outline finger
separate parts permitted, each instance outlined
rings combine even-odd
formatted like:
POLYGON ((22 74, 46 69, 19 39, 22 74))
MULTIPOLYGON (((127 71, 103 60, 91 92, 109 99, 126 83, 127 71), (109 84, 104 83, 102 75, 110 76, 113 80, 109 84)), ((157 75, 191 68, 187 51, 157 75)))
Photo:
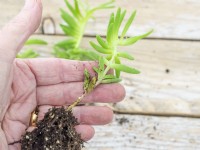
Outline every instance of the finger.
POLYGON ((5 26, 0 32, 0 57, 1 61, 3 60, 7 62, 13 61, 13 60, 15 57, 17 52, 19 51, 23 44, 34 31, 38 28, 41 18, 42 11, 42 7, 41 0, 26 0, 25 6, 24 7, 18 15, 6 25, 5 26), (6 56, 5 54, 6 51, 6 56))
POLYGON ((81 139, 85 141, 87 141, 91 139, 92 139, 93 135, 94 137, 95 132, 94 128, 92 126, 88 125, 79 125, 75 127, 77 132, 77 133, 81 135, 81 139))
POLYGON ((73 113, 74 115, 78 120, 80 124, 95 125, 105 125, 111 122, 112 122, 113 118, 113 112, 110 108, 106 107, 94 106, 82 106, 80 107, 81 106, 73 108, 73 113))
MULTIPOLYGON (((92 71, 93 66, 97 65, 97 63, 95 62, 86 62, 69 60, 53 58, 45 59, 40 58, 42 59, 34 59, 24 60, 22 61, 28 65, 35 76, 37 81, 37 85, 49 85, 61 83, 66 82, 76 82, 83 81, 84 75, 84 70, 87 69, 88 69, 89 72, 94 75, 94 71, 92 71)), ((15 60, 19 62, 17 63, 23 63, 18 61, 20 60, 15 60)))
MULTIPOLYGON (((111 122, 113 118, 113 112, 110 108, 106 107, 98 106, 81 106, 73 108, 73 112, 74 116, 78 119, 78 121, 81 125, 85 124, 86 125, 105 125, 111 122)), ((44 116, 52 106, 45 105, 47 106, 40 106, 39 109, 38 120, 42 120, 44 117, 44 116)))
MULTIPOLYGON (((73 103, 77 98, 83 94, 83 83, 81 82, 73 82, 71 83, 64 83, 56 85, 47 86, 43 86, 37 87, 37 101, 38 105, 64 105, 69 105, 73 103)), ((125 91, 124 87, 120 84, 115 83, 113 84, 104 84, 100 85, 94 89, 94 91, 83 99, 82 103, 89 102, 118 102, 122 100, 125 96, 125 91)))

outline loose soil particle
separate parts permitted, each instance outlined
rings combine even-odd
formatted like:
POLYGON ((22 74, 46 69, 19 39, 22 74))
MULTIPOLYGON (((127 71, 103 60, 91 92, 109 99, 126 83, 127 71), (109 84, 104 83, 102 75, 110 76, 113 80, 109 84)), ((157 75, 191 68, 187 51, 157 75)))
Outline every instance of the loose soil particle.
POLYGON ((83 143, 84 143, 79 134, 76 132, 75 127, 78 123, 77 119, 74 117, 71 111, 66 111, 63 106, 62 108, 53 108, 48 111, 45 115, 43 120, 42 120, 36 124, 36 129, 35 129, 31 132, 26 132, 26 133, 22 138, 21 142, 22 148, 22 150, 81 150, 83 147, 83 143))

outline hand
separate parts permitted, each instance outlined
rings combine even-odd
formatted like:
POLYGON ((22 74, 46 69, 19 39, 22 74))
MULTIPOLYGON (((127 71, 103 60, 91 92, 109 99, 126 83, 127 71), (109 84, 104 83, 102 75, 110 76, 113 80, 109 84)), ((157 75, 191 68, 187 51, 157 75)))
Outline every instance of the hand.
MULTIPOLYGON (((57 106, 70 105, 77 97, 83 93, 83 72, 86 67, 92 73, 92 67, 96 64, 93 62, 85 62, 71 61, 59 59, 35 59, 25 60, 15 59, 15 56, 28 38, 38 27, 41 19, 42 9, 41 0, 27 0, 26 4, 20 14, 4 27, 0 32, 0 109, 0 122, 1 126, 0 131, 0 150, 16 150, 21 149, 19 144, 10 145, 8 144, 20 140, 26 129, 30 129, 29 123, 31 114, 38 105, 39 107, 39 119, 43 118, 45 111, 46 113, 50 107, 57 106)), ((109 123, 112 119, 113 112, 108 107, 86 106, 76 107, 73 110, 74 115, 78 118, 80 125, 76 127, 77 130, 85 141, 91 139, 94 134, 94 130, 91 125, 103 125, 109 123)), ((83 100, 84 103, 89 102, 117 102, 123 99, 125 94, 124 88, 119 84, 110 84, 108 85, 101 85, 95 89, 93 93, 92 93, 83 100)))

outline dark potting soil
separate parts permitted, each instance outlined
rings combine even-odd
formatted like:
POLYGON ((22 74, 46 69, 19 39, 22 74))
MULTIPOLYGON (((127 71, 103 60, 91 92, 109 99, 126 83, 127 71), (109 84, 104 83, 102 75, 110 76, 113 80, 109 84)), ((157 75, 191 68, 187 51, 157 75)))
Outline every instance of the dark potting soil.
POLYGON ((73 115, 71 111, 67 111, 64 107, 61 108, 53 108, 48 111, 45 115, 43 120, 39 121, 36 125, 36 129, 35 129, 31 132, 26 132, 21 141, 22 149, 23 150, 81 150, 83 146, 84 141, 81 138, 80 134, 76 133, 75 126, 79 124, 77 120, 73 115))

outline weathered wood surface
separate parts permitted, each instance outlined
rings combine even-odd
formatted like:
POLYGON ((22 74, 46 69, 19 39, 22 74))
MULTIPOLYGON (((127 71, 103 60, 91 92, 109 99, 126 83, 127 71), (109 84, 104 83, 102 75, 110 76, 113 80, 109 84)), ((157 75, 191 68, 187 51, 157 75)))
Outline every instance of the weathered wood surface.
POLYGON ((113 123, 107 126, 101 127, 96 127, 96 134, 93 140, 86 144, 86 150, 146 150, 200 150, 200 119, 169 117, 162 117, 126 115, 117 115, 113 123))
MULTIPOLYGON (((167 115, 200 116, 200 50, 200 42, 194 42, 159 40, 142 40, 133 46, 129 48, 123 48, 123 50, 127 51, 134 55, 136 60, 132 62, 127 61, 123 62, 130 65, 133 67, 137 68, 141 71, 141 75, 135 75, 123 74, 123 84, 126 88, 127 94, 125 101, 121 102, 122 103, 112 105, 113 109, 118 112, 127 113, 155 114, 162 115, 167 115)), ((57 42, 66 38, 62 36, 34 36, 39 38, 46 39, 50 43, 48 47, 36 47, 37 50, 40 51, 42 57, 49 57, 51 52, 53 43, 57 42)), ((89 48, 88 41, 95 39, 93 38, 84 38, 82 43, 82 47, 89 48)))
MULTIPOLYGON (((130 12, 135 9, 139 12, 135 21, 135 25, 129 33, 131 35, 138 33, 144 32, 150 29, 154 28, 155 32, 150 36, 157 38, 170 38, 187 39, 191 39, 200 40, 200 32, 199 28, 200 24, 200 0, 177 0, 179 1, 171 0, 142 0, 116 0, 116 4, 120 7, 125 8, 130 12)), ((60 29, 59 24, 62 22, 60 18, 59 12, 59 8, 61 7, 65 8, 64 0, 43 0, 44 6, 43 21, 44 19, 44 29, 45 33, 53 33, 60 34, 62 33, 60 29), (55 22, 55 27, 53 26, 55 22)), ((0 28, 17 13, 23 5, 24 0, 0 0, 0 11, 1 9, 0 18, 0 28)), ((103 35, 107 26, 109 15, 113 10, 106 10, 95 14, 96 19, 89 22, 86 34, 91 35, 98 33, 103 35)), ((100 3, 108 0, 100 0, 102 1, 94 0, 89 0, 92 6, 100 3)), ((42 25, 37 32, 38 33, 42 33, 42 25)))
MULTIPOLYGON (((134 76, 123 74, 123 84, 127 90, 127 95, 124 101, 118 104, 110 105, 116 112, 125 113, 126 115, 117 114, 113 123, 108 126, 100 127, 96 127, 96 137, 86 145, 86 150, 182 150, 200 150, 200 120, 193 118, 163 117, 153 116, 148 115, 193 116, 200 117, 200 43, 191 40, 200 40, 200 20, 199 16, 200 12, 200 0, 171 0, 167 1, 163 0, 116 0, 118 6, 128 9, 129 13, 133 9, 137 9, 138 13, 133 30, 129 31, 129 35, 146 31, 154 27, 155 31, 150 37, 159 39, 144 40, 140 42, 128 49, 123 49, 132 53, 135 57, 136 61, 131 63, 132 66, 138 68, 143 73, 134 76), (176 39, 185 39, 189 41, 167 40, 159 40, 163 38, 176 39), (147 114, 147 116, 133 115, 128 115, 126 113, 134 114, 147 114), (122 124, 118 123, 123 120, 126 121, 122 124)), ((43 0, 44 5, 43 22, 37 32, 39 34, 62 34, 59 25, 62 22, 60 18, 59 11, 59 7, 65 7, 63 0, 43 0)), ((18 12, 23 5, 24 0, 0 0, 0 28, 18 12)), ((104 11, 95 14, 96 19, 89 22, 86 33, 88 35, 94 35, 97 33, 104 35, 109 14, 112 10, 104 11)), ((53 57, 50 53, 52 49, 52 44, 66 37, 56 35, 52 36, 46 36, 38 35, 37 37, 47 40, 50 43, 48 47, 38 46, 34 47, 41 55, 41 57, 53 57)), ((94 40, 94 38, 84 38, 82 45, 88 49, 88 40, 94 40)), ((95 4, 107 1, 105 0, 100 1, 96 0, 89 0, 91 4, 95 4)), ((131 62, 123 62, 130 64, 131 62)))

